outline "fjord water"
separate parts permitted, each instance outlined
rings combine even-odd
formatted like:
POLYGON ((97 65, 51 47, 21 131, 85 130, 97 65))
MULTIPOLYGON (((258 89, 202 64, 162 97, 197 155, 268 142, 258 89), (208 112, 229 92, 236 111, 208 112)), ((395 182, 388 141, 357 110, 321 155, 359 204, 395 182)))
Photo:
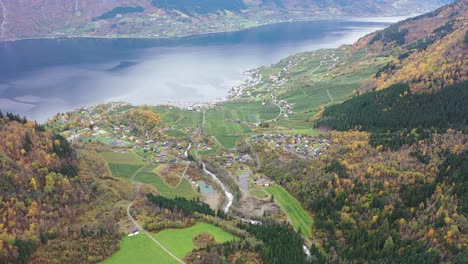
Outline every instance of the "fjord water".
POLYGON ((68 111, 81 106, 112 101, 124 101, 136 104, 176 104, 204 102, 223 97, 232 86, 241 83, 245 77, 242 73, 248 69, 273 63, 291 54, 323 48, 333 48, 343 44, 349 44, 364 35, 387 26, 388 22, 372 22, 336 20, 297 22, 276 24, 258 27, 236 32, 219 33, 171 39, 150 40, 146 39, 94 39, 90 38, 26 40, 0 43, 0 110, 17 113, 42 121, 58 112, 68 111))

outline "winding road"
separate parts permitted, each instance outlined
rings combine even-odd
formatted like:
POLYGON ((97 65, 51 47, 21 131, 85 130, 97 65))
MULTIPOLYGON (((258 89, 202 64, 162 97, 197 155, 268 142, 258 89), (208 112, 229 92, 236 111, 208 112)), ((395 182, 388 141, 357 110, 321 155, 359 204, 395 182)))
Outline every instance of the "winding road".
POLYGON ((132 183, 136 188, 136 192, 135 196, 133 200, 127 207, 127 215, 130 220, 136 226, 139 231, 144 233, 147 236, 157 245, 173 258, 180 263, 184 264, 186 263, 173 254, 166 248, 157 240, 147 231, 134 219, 130 212, 130 210, 132 206, 138 197, 139 192, 140 188, 140 184, 134 180, 134 179, 139 172, 143 170, 146 166, 144 166, 138 170, 132 175, 131 179, 130 179, 132 183))

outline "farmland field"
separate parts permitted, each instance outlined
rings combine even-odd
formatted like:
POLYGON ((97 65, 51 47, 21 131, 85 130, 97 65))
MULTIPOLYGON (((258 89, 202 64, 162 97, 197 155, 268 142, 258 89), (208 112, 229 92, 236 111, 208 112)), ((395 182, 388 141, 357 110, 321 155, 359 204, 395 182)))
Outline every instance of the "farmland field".
POLYGON ((166 184, 173 188, 177 186, 181 180, 181 179, 186 168, 186 165, 180 164, 162 164, 152 171, 158 175, 164 180, 166 184))
POLYGON ((109 258, 102 262, 102 264, 112 264, 135 263, 157 263, 178 264, 178 262, 164 251, 150 239, 150 238, 143 234, 139 234, 131 237, 126 237, 122 239, 121 244, 120 250, 115 253, 109 258))
POLYGON ((80 141, 83 142, 100 142, 106 144, 108 144, 114 140, 110 137, 101 137, 95 136, 93 137, 86 137, 80 138, 80 141))
POLYGON ((177 196, 184 197, 190 199, 197 197, 198 195, 193 189, 191 184, 184 178, 176 188, 172 188, 167 184, 164 181, 160 176, 154 173, 148 172, 141 172, 136 175, 135 181, 136 181, 152 185, 154 187, 159 191, 161 195, 166 197, 173 198, 177 196))
POLYGON ((250 189, 250 194, 256 197, 260 198, 264 198, 268 197, 268 195, 265 191, 258 189, 252 189, 251 191, 250 189))
POLYGON ((134 173, 140 169, 143 165, 120 164, 115 163, 109 163, 108 165, 110 170, 111 170, 113 176, 116 177, 124 178, 129 180, 134 173))
POLYGON ((108 164, 109 168, 111 171, 113 176, 122 178, 126 179, 130 179, 130 177, 144 165, 143 160, 137 155, 133 153, 107 152, 102 152, 100 154, 108 164))
POLYGON ((194 249, 197 248, 193 241, 193 238, 202 233, 207 233, 211 234, 218 243, 222 243, 236 239, 236 237, 226 232, 220 228, 210 224, 201 222, 199 222, 194 225, 190 227, 181 229, 166 229, 154 234, 154 237, 165 247, 172 253, 176 256, 180 258, 184 257, 194 249))
POLYGON ((134 165, 143 165, 144 161, 137 155, 132 152, 125 153, 115 152, 100 152, 101 156, 109 163, 131 164, 134 165))
POLYGON ((135 155, 136 154, 142 158, 147 159, 153 157, 154 157, 154 153, 151 151, 147 151, 143 149, 136 149, 135 151, 135 155))
POLYGON ((281 186, 276 185, 274 186, 264 188, 269 194, 273 195, 275 199, 286 214, 287 214, 296 230, 300 230, 303 235, 307 237, 311 237, 311 228, 313 221, 312 217, 305 211, 295 197, 290 194, 281 186))
POLYGON ((153 109, 161 115, 165 124, 169 126, 174 126, 179 129, 184 129, 188 127, 200 127, 202 123, 202 113, 198 112, 188 111, 188 110, 175 107, 161 106, 155 106, 153 109))
POLYGON ((238 136, 224 135, 219 135, 215 137, 219 142, 220 144, 226 148, 231 148, 235 147, 239 138, 238 136))
POLYGON ((167 135, 173 137, 183 138, 187 136, 188 135, 184 132, 180 130, 176 129, 171 129, 173 130, 168 130, 164 132, 167 135))

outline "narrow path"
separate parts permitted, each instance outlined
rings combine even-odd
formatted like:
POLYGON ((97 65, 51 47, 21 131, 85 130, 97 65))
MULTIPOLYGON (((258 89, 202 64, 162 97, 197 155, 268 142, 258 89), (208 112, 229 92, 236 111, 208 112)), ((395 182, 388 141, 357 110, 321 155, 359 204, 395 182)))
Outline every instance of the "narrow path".
POLYGON ((328 89, 326 90, 329 97, 332 103, 334 101, 333 98, 330 93, 328 89))
POLYGON ((206 118, 206 112, 204 109, 203 113, 202 126, 203 133, 204 133, 206 118))
POLYGON ((280 110, 278 115, 274 118, 269 120, 266 120, 266 122, 270 122, 276 119, 280 118, 283 112, 283 110, 280 105, 276 104, 278 103, 274 103, 272 104, 276 105, 279 109, 280 110))
POLYGON ((251 148, 256 158, 257 167, 257 171, 259 171, 261 168, 261 160, 259 154, 258 154, 253 146, 248 140, 248 139, 249 138, 245 139, 245 143, 251 148))
POLYGON ((7 10, 5 4, 4 5, 3 0, 0 0, 0 4, 2 12, 2 23, 0 25, 0 38, 4 38, 5 37, 5 33, 6 31, 5 26, 7 23, 7 10))
POLYGON ((174 188, 174 189, 179 187, 179 186, 182 182, 184 179, 189 166, 189 163, 187 163, 183 173, 182 174, 179 180, 179 181, 174 188))
POLYGON ((147 231, 134 219, 130 212, 130 210, 132 206, 138 197, 138 196, 140 189, 140 184, 134 180, 134 179, 138 173, 142 171, 146 166, 147 165, 145 165, 134 173, 130 179, 132 183, 136 188, 136 192, 135 196, 133 200, 127 207, 127 215, 128 217, 137 228, 138 230, 142 232, 147 236, 156 244, 168 254, 180 263, 185 264, 183 261, 173 254, 166 248, 157 240, 147 231))

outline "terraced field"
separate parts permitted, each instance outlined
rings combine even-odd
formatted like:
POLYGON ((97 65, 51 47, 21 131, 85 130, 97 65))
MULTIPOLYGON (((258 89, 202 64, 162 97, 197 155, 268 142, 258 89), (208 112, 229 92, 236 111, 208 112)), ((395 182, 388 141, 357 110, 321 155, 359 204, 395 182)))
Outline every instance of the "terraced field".
POLYGON ((178 129, 184 129, 188 127, 201 127, 202 123, 202 112, 195 112, 173 107, 161 106, 156 106, 152 109, 159 113, 162 117, 165 124, 169 126, 174 126, 178 129))
POLYGON ((309 237, 311 236, 311 227, 313 223, 313 219, 303 208, 296 198, 294 197, 281 186, 276 185, 274 186, 264 188, 269 194, 274 196, 275 200, 279 203, 280 206, 287 215, 291 221, 295 229, 300 231, 304 236, 309 237))

